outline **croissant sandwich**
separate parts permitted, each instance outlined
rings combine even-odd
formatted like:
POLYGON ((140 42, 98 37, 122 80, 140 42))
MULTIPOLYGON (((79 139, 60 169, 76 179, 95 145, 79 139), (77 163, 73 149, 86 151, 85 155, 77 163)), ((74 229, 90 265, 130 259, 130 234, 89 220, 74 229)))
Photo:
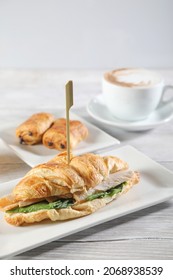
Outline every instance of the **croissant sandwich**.
MULTIPOLYGON (((47 130, 43 136, 43 144, 47 147, 51 149, 56 149, 62 151, 67 149, 66 130, 66 119, 62 118, 56 120, 52 126, 47 130)), ((70 143, 71 149, 75 148, 78 143, 85 139, 88 135, 88 130, 86 126, 82 123, 79 121, 75 120, 71 120, 70 123, 70 143)))
POLYGON ((52 114, 48 113, 38 113, 33 115, 18 127, 17 127, 16 131, 16 135, 19 139, 20 144, 24 144, 31 145, 39 143, 42 141, 42 137, 44 132, 51 126, 54 120, 54 116, 52 114))
POLYGON ((23 224, 38 222, 49 218, 51 221, 66 220, 81 217, 92 213, 104 206, 122 194, 127 192, 133 185, 139 183, 139 173, 128 169, 128 164, 119 158, 112 156, 108 156, 102 157, 91 153, 78 156, 71 155, 71 160, 69 166, 66 161, 66 153, 62 153, 54 158, 50 161, 44 164, 39 165, 30 170, 16 186, 10 195, 0 198, 0 210, 5 211, 5 220, 12 225, 19 226, 23 224))

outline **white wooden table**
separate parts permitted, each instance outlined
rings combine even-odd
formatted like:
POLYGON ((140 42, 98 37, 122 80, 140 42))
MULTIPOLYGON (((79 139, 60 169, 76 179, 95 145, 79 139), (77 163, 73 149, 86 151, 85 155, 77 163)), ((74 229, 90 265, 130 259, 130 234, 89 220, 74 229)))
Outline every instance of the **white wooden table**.
MULTIPOLYGON (((130 144, 164 166, 173 171, 173 120, 153 130, 145 132, 126 132, 121 130, 103 126, 92 119, 86 112, 86 105, 90 99, 101 92, 101 78, 104 71, 45 71, 37 70, 34 71, 0 70, 0 129, 14 119, 20 123, 23 120, 30 114, 40 111, 56 112, 57 108, 65 108, 64 95, 64 85, 71 78, 74 82, 74 111, 87 120, 98 126, 121 141, 121 145, 130 144)), ((173 200, 171 200, 149 208, 111 221, 67 237, 37 248, 14 257, 12 259, 173 259, 173 200)), ((24 175, 31 168, 19 159, 0 139, 0 182, 4 182, 10 180, 18 178, 24 175)), ((160 70, 168 83, 173 83, 173 70, 160 70)))

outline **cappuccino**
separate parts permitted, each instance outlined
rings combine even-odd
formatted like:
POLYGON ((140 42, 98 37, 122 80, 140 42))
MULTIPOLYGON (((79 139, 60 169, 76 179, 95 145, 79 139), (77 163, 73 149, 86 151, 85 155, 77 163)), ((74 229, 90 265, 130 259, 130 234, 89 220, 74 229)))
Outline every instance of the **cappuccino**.
POLYGON ((113 70, 104 74, 104 79, 109 82, 116 85, 120 86, 133 88, 144 87, 152 87, 162 82, 162 78, 156 73, 155 72, 144 69, 128 68, 121 68, 123 69, 113 70))
POLYGON ((160 74, 146 69, 128 68, 124 68, 111 71, 104 74, 102 82, 103 96, 106 105, 112 115, 122 120, 129 121, 137 121, 142 120, 148 117, 157 107, 161 103, 162 99, 163 92, 165 91, 165 87, 163 79, 160 74))

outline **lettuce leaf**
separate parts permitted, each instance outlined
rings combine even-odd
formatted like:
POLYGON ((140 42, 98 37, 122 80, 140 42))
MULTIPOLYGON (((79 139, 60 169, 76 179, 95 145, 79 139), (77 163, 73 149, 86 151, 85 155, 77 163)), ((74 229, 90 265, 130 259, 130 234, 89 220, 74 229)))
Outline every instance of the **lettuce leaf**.
POLYGON ((108 197, 112 197, 112 196, 121 192, 126 182, 122 183, 121 184, 106 191, 100 192, 95 193, 87 197, 87 201, 91 201, 95 199, 108 197))
POLYGON ((42 210, 59 209, 66 208, 72 205, 73 204, 73 200, 71 199, 60 199, 54 202, 49 203, 46 201, 41 202, 30 205, 29 206, 19 207, 6 211, 6 213, 28 213, 37 211, 42 210))

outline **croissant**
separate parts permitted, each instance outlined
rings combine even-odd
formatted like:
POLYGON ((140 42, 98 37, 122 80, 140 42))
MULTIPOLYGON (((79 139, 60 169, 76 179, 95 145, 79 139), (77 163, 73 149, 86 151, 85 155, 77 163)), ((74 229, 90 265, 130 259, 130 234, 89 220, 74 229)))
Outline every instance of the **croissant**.
POLYGON ((139 182, 139 173, 128 169, 128 164, 119 158, 112 156, 108 156, 102 157, 98 155, 91 154, 86 154, 79 156, 75 156, 71 155, 71 160, 69 166, 66 162, 66 153, 62 153, 51 160, 44 164, 41 164, 31 169, 15 187, 10 195, 0 198, 0 209, 5 212, 5 218, 8 223, 18 226, 24 224, 39 222, 45 219, 49 219, 53 221, 60 220, 65 220, 84 216, 94 212, 122 194, 126 192, 135 184, 139 182))
MULTIPOLYGON (((62 118, 60 118, 55 121, 51 128, 48 129, 43 136, 43 144, 47 147, 51 149, 56 149, 61 151, 66 150, 67 146, 66 135, 66 119, 62 118)), ((71 120, 70 123, 70 143, 71 149, 75 148, 77 144, 86 138, 88 134, 88 130, 86 126, 82 123, 79 121, 75 120, 71 120)))
POLYGON ((32 145, 35 144, 40 143, 42 139, 43 133, 50 127, 54 120, 54 116, 52 114, 46 113, 38 113, 33 115, 23 123, 17 127, 16 132, 16 136, 19 138, 20 144, 32 145))

